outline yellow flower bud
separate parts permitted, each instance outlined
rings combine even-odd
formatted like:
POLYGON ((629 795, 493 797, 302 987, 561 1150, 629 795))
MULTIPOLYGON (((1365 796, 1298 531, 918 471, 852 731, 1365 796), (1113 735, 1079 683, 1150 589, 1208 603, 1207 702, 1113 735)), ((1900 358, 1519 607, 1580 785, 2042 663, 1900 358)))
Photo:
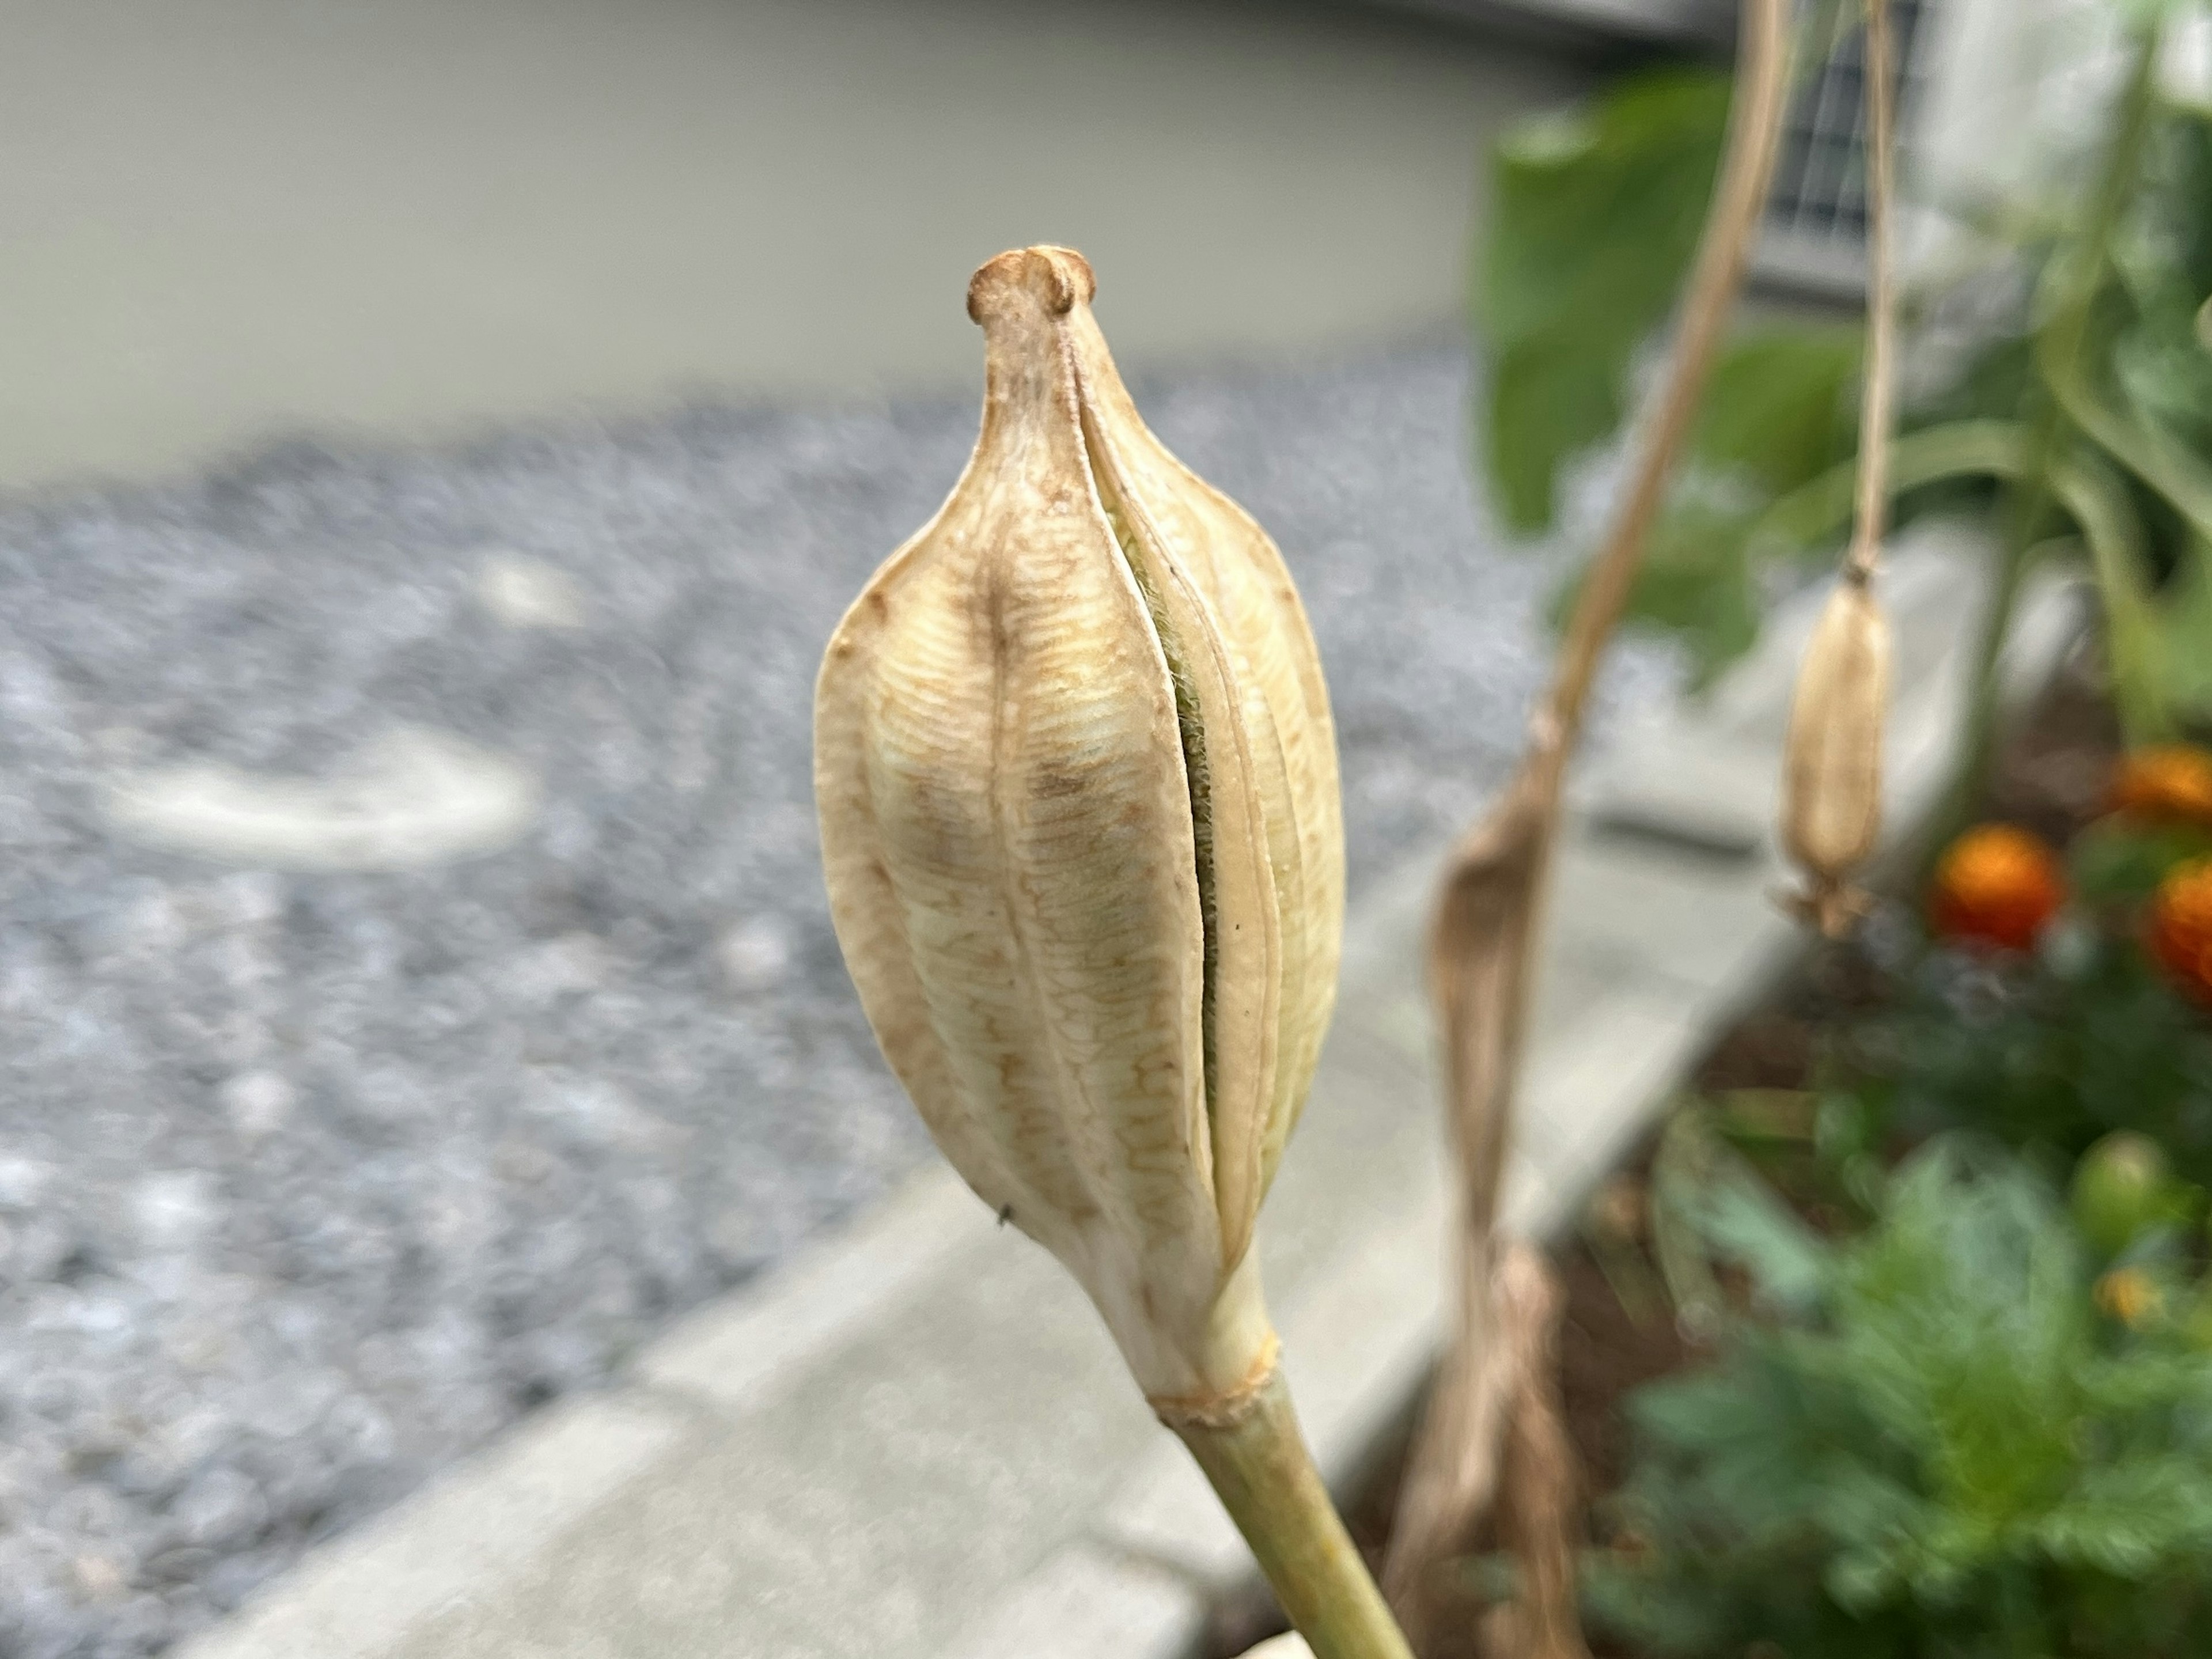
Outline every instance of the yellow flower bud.
POLYGON ((1867 581, 1846 578, 1837 584, 1818 619, 1804 654, 1791 706, 1785 745, 1782 838, 1786 854, 1807 874, 1808 890, 1799 907, 1832 936, 1842 933, 1863 905, 1849 879, 1875 851, 1881 824, 1882 745, 1887 705, 1891 641, 1888 623, 1867 581))
POLYGON ((986 405, 975 455, 939 514, 877 571, 831 638, 816 692, 816 782, 830 910, 847 963, 880 1044, 945 1154, 986 1203, 1056 1255, 1092 1296, 1142 1387, 1165 1407, 1206 1408, 1265 1381, 1274 1349, 1249 1249, 1258 1208, 1305 1094, 1334 998, 1342 913, 1342 840, 1333 732, 1316 647, 1279 553, 1243 511, 1182 467, 1138 418, 1091 313, 1091 270, 1072 251, 1042 246, 1000 255, 975 273, 968 307, 986 334, 986 405))

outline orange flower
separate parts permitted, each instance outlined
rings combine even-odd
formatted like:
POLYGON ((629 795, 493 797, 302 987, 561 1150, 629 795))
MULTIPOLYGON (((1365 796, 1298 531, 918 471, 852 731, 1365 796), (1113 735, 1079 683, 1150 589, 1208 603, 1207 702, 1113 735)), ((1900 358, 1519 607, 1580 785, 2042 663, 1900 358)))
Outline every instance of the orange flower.
POLYGON ((1930 921, 1937 936, 1956 943, 1975 943, 2026 951, 2065 899, 2064 882, 2057 855, 2039 837, 2011 825, 1985 824, 1966 830, 1947 848, 1937 866, 1929 901, 1930 921))
POLYGON ((2153 901, 2148 923, 2150 948, 2156 958, 2183 989, 2199 1000, 2212 1006, 2212 857, 2183 862, 2170 872, 2160 884, 2153 901))
POLYGON ((2140 748, 2124 755, 2116 767, 2111 789, 2111 804, 2114 810, 2141 819, 2191 824, 2212 830, 2212 752, 2192 744, 2169 744, 2140 748))

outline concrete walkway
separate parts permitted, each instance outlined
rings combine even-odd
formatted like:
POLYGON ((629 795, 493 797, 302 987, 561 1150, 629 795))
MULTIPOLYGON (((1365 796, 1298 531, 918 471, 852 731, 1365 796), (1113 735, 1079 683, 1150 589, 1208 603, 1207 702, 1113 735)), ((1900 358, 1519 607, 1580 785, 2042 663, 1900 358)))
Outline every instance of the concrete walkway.
MULTIPOLYGON (((485 1457, 326 1551, 234 1622, 187 1649, 187 1659, 1180 1659, 1214 1603, 1249 1574, 1249 1559, 1176 1445, 1150 1421, 1087 1305, 1055 1266, 939 1170, 924 1176, 855 1233, 696 1317, 640 1357, 628 1385, 535 1419, 485 1457)), ((1770 902, 1781 878, 1766 838, 1791 667, 1810 614, 1801 602, 1705 707, 1656 716, 1587 781, 1561 860, 1509 1206, 1516 1225, 1545 1234, 1569 1224, 1586 1189, 1645 1126, 1712 1036, 1784 973, 1807 942, 1770 902), (1679 784, 1693 764, 1701 781, 1688 812, 1679 784)), ((1406 1410, 1437 1336, 1446 1207, 1426 1014, 1413 966, 1435 861, 1423 857, 1369 896, 1351 928, 1341 1006, 1309 1111, 1264 1217, 1261 1243, 1295 1394, 1327 1473, 1352 1481, 1406 1410)), ((1890 763, 1893 847, 1927 817, 1946 772, 1980 564, 1954 536, 1934 535, 1887 579, 1902 632, 1890 763)), ((2079 628, 2072 594, 2046 586, 2030 603, 2009 665, 2020 691, 2045 681, 2079 628)))

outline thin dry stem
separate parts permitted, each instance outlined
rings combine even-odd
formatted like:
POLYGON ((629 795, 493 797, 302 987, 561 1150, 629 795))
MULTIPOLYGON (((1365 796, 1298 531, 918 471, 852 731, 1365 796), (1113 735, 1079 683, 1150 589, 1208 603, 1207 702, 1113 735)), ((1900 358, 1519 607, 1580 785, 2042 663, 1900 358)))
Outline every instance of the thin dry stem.
POLYGON ((1572 751, 1598 661, 1626 605, 1677 454, 1697 413, 1716 347, 1733 308, 1771 180, 1788 82, 1785 0, 1743 0, 1736 81, 1737 94, 1722 173, 1689 282, 1668 373, 1644 431, 1628 492, 1584 584, 1566 630, 1553 686, 1538 720, 1538 742, 1547 717, 1558 724, 1562 748, 1572 751))
POLYGON ((1895 333, 1893 102, 1895 84, 1888 0, 1866 0, 1865 76, 1868 132, 1868 340, 1862 394, 1857 495, 1854 532, 1844 568, 1844 579, 1862 584, 1870 580, 1878 566, 1887 519, 1889 448, 1893 423, 1895 333))
POLYGON ((1556 835, 1563 771, 1578 735, 1601 653, 1622 614, 1673 465, 1695 415, 1713 355, 1738 290, 1771 177, 1788 80, 1786 0, 1744 0, 1735 106, 1722 171, 1691 276, 1667 378, 1639 434, 1632 481, 1571 615, 1553 684, 1534 713, 1521 767, 1500 804, 1453 849, 1430 934, 1429 973, 1443 1037, 1460 1189, 1459 1318, 1413 1451, 1395 1522, 1384 1585, 1418 1646, 1422 1644, 1433 1576, 1487 1508, 1498 1478, 1507 1377, 1492 1351, 1492 1274, 1500 1182, 1510 1142, 1512 1092, 1540 921, 1539 904, 1556 835))
MULTIPOLYGON (((1875 689, 1854 678, 1839 684, 1825 677, 1817 634, 1801 672, 1790 732, 1784 840, 1807 868, 1803 890, 1783 897, 1784 907, 1832 939, 1844 938, 1867 913, 1870 901, 1830 853, 1808 854, 1790 838, 1795 825, 1832 818, 1839 805, 1856 815, 1863 803, 1869 848, 1880 816, 1880 708, 1874 709, 1869 726, 1860 699, 1877 696, 1875 689), (1863 731, 1872 740, 1863 770, 1843 781, 1828 766, 1806 764, 1800 755, 1800 741, 1856 753, 1848 734, 1863 731)), ((1879 570, 1887 514, 1889 459, 1893 422, 1896 311, 1893 238, 1895 196, 1893 126, 1894 76, 1888 0, 1864 0, 1869 234, 1867 291, 1867 343, 1862 393, 1853 533, 1838 570, 1840 580, 1864 592, 1879 570)), ((1869 623, 1887 640, 1887 625, 1876 608, 1869 623)))
POLYGON ((1565 1424, 1558 1382, 1558 1339, 1565 1297, 1557 1277, 1540 1250, 1517 1243, 1507 1249, 1495 1281, 1499 1310, 1500 1345, 1510 1349, 1510 1397, 1498 1505, 1505 1541, 1520 1563, 1520 1594, 1487 1650, 1491 1659, 1589 1659, 1578 1617, 1576 1565, 1582 1530, 1580 1476, 1565 1424))

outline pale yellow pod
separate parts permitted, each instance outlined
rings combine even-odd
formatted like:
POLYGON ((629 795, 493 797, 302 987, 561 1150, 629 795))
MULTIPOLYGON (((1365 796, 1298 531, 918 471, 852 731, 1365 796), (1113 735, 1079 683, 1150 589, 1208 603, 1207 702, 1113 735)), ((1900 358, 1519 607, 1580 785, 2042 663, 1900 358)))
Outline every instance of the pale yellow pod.
POLYGON ((1310 638, 1289 588, 1263 536, 1224 544, 1231 508, 1174 464, 1133 415, 1089 315, 1090 267, 1068 250, 1036 247, 1000 256, 975 273, 969 307, 986 333, 987 394, 976 453, 939 515, 878 570, 832 636, 816 693, 816 786, 832 918, 878 1040, 946 1156, 984 1200, 1059 1256, 1090 1291, 1148 1394, 1202 1401, 1245 1386, 1273 1360, 1249 1239, 1285 1121, 1302 1098, 1328 1003, 1313 982, 1322 969, 1333 992, 1342 890, 1333 742, 1310 638))
POLYGON ((1832 902, 1876 848, 1881 825, 1882 750, 1887 710, 1891 650, 1889 624, 1867 580, 1840 580, 1824 606, 1806 648, 1792 702, 1785 746, 1782 836, 1784 852, 1808 876, 1812 903, 1831 930, 1843 913, 1832 902))
POLYGON ((1340 798, 1334 726, 1316 646, 1294 586, 1276 545, 1242 507, 1184 467, 1145 425, 1123 386, 1089 308, 1077 307, 1070 319, 1093 462, 1103 491, 1146 504, 1145 519, 1167 562, 1203 595, 1212 632, 1227 653, 1242 703, 1249 756, 1261 796, 1280 937, 1277 1060, 1259 1141, 1256 1186, 1242 1205, 1223 1200, 1229 1249, 1239 1254, 1305 1099, 1334 1005, 1340 957, 1345 877, 1340 798))

